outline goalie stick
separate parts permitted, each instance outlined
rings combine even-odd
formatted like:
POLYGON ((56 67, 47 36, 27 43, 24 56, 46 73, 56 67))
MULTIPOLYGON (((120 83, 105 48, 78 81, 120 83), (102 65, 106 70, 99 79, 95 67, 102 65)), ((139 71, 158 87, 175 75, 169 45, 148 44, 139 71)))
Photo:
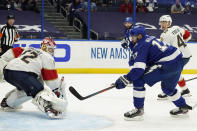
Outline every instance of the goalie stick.
POLYGON ((113 85, 109 87, 96 92, 84 97, 79 94, 74 88, 75 87, 70 86, 69 89, 70 92, 76 97, 80 100, 84 100, 93 96, 97 95, 106 91, 112 89, 116 87, 117 86, 113 85))

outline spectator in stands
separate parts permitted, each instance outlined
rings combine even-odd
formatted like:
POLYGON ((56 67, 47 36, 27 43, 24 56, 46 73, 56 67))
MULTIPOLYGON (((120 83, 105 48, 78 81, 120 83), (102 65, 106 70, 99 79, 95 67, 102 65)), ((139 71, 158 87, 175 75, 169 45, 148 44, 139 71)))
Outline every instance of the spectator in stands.
POLYGON ((144 0, 137 0, 137 5, 136 12, 139 13, 146 13, 147 11, 147 10, 143 1, 144 0))
POLYGON ((73 0, 73 1, 69 10, 70 14, 69 12, 68 18, 69 20, 69 25, 72 25, 73 23, 74 16, 76 12, 84 10, 83 9, 83 0, 73 0))
POLYGON ((12 9, 15 10, 22 11, 23 5, 24 0, 16 0, 13 2, 12 9))
POLYGON ((7 0, 7 2, 6 6, 7 10, 10 10, 11 8, 11 1, 9 0, 7 0))
POLYGON ((71 5, 71 11, 81 11, 83 6, 83 0, 73 0, 72 4, 71 5))
POLYGON ((172 5, 171 10, 171 14, 183 14, 184 12, 184 8, 180 2, 178 1, 180 0, 176 0, 176 3, 172 5))
POLYGON ((15 10, 22 11, 23 4, 24 0, 7 0, 6 8, 9 10, 15 10))
POLYGON ((23 10, 30 10, 34 11, 38 13, 40 12, 37 7, 37 0, 25 0, 23 6, 23 10))
POLYGON ((96 0, 97 2, 96 3, 102 6, 112 6, 113 5, 113 1, 116 1, 114 0, 96 0))
MULTIPOLYGON (((90 0, 90 8, 92 12, 96 12, 97 10, 96 0, 90 0)), ((86 11, 88 10, 88 1, 86 0, 83 4, 83 10, 86 11)))
POLYGON ((195 8, 197 4, 197 0, 185 0, 185 6, 189 3, 191 8, 195 8))
POLYGON ((189 14, 187 15, 191 14, 191 6, 190 2, 187 2, 184 10, 184 14, 189 14))
POLYGON ((197 0, 192 4, 192 7, 197 8, 197 0))
POLYGON ((102 6, 103 7, 107 6, 107 4, 108 0, 97 0, 96 2, 98 6, 102 6))
POLYGON ((120 7, 120 12, 133 13, 133 9, 132 5, 129 0, 125 0, 124 2, 120 7))
POLYGON ((61 0, 61 6, 65 7, 63 8, 71 7, 72 3, 72 0, 61 0))
POLYGON ((145 4, 148 11, 148 12, 152 12, 157 8, 158 8, 157 0, 145 0, 145 4))

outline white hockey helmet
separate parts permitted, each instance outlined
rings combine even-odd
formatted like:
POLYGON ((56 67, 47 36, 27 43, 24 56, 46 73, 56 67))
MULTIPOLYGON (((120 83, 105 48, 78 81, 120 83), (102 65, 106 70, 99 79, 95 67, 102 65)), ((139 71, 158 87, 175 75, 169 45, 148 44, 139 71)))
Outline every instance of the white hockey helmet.
POLYGON ((143 0, 137 0, 138 3, 143 3, 143 0))
POLYGON ((172 19, 170 15, 162 15, 159 20, 159 24, 160 26, 160 22, 169 22, 171 24, 169 25, 170 27, 172 23, 172 19))
POLYGON ((46 52, 52 55, 54 54, 54 50, 56 46, 56 44, 52 38, 45 37, 42 42, 41 45, 41 49, 46 52))

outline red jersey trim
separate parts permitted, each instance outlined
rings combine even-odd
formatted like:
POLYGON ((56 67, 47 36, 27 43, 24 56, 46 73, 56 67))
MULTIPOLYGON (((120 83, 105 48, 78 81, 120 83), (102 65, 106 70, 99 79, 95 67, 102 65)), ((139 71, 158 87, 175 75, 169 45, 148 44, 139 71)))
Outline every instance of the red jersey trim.
POLYGON ((184 40, 188 39, 190 36, 191 35, 189 31, 187 30, 185 30, 183 37, 184 40))
POLYGON ((54 70, 46 69, 43 68, 41 71, 41 73, 44 81, 45 80, 53 80, 58 78, 57 70, 55 68, 54 70))
POLYGON ((17 58, 19 55, 20 57, 20 55, 24 50, 24 49, 20 47, 15 47, 17 48, 12 48, 13 53, 15 58, 17 58))

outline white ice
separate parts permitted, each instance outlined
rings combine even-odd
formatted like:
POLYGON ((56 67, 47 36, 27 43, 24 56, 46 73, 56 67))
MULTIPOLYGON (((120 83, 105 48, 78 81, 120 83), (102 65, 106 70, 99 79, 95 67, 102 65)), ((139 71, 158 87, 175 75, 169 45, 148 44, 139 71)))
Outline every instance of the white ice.
MULTIPOLYGON (((158 93, 160 93, 160 85, 159 83, 151 87, 147 87, 146 93, 145 108, 145 117, 143 121, 125 121, 123 118, 123 114, 127 111, 133 109, 132 87, 128 87, 121 90, 113 89, 106 92, 85 100, 81 101, 76 98, 68 91, 68 87, 72 85, 78 91, 84 96, 107 87, 117 79, 121 74, 110 74, 106 75, 102 74, 64 74, 67 85, 67 93, 69 105, 68 108, 68 113, 66 119, 62 120, 53 120, 49 119, 42 113, 37 110, 31 102, 27 102, 24 106, 23 110, 19 112, 0 112, 0 131, 13 131, 17 130, 24 131, 53 131, 51 130, 60 131, 81 131, 87 130, 91 131, 95 130, 100 131, 186 131, 197 131, 197 108, 189 112, 189 116, 184 118, 173 118, 169 115, 169 111, 175 107, 170 101, 158 101, 157 98, 158 93)), ((186 83, 192 93, 192 97, 185 98, 189 104, 197 103, 197 88, 195 83, 197 83, 197 79, 186 83)), ((0 95, 0 101, 4 96, 9 90, 14 89, 9 85, 10 84, 4 83, 0 85, 1 90, 0 95)), ((184 75, 186 80, 197 76, 195 75, 184 75)))

